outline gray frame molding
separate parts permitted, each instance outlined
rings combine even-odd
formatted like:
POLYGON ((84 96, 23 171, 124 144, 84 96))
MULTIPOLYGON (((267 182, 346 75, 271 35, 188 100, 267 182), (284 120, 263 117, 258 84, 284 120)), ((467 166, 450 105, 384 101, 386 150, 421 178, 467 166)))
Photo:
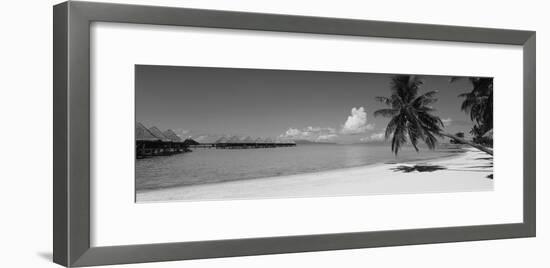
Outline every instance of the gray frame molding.
POLYGON ((536 135, 535 117, 536 45, 535 31, 525 31, 403 23, 266 14, 161 7, 79 2, 69 1, 54 6, 54 69, 53 73, 54 111, 54 166, 53 170, 54 234, 53 252, 54 262, 66 266, 84 266, 252 255, 405 245, 526 237, 535 237, 536 217, 535 211, 536 135), (259 238, 103 247, 90 247, 90 51, 90 26, 93 21, 238 29, 395 38, 519 45, 523 46, 524 144, 524 180, 523 223, 367 232, 259 238))

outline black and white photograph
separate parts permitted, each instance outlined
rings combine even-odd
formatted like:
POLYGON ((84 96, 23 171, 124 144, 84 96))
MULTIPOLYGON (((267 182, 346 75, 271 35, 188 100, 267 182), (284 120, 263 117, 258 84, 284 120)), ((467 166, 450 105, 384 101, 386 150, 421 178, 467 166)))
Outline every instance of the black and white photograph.
POLYGON ((550 25, 545 1, 463 1, 453 6, 434 0, 348 1, 281 0, 277 1, 96 0, 4 1, 2 17, 2 126, 2 230, 0 267, 241 268, 362 268, 368 267, 403 268, 549 267, 550 210, 540 205, 550 203, 549 132, 550 83, 543 75, 550 72, 550 25))
POLYGON ((374 195, 492 191, 497 177, 493 173, 493 77, 469 77, 446 75, 366 73, 176 66, 135 65, 135 202, 186 201, 374 195))

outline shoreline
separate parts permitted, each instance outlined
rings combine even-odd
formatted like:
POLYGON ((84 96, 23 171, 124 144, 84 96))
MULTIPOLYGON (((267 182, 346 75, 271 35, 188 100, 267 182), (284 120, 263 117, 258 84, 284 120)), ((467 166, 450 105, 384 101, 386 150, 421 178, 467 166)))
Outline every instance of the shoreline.
POLYGON ((236 180, 230 180, 214 182, 206 182, 202 183, 192 184, 173 186, 158 188, 141 189, 136 191, 138 193, 144 193, 150 191, 156 191, 172 189, 173 188, 198 186, 214 184, 220 184, 240 181, 255 180, 261 179, 282 177, 291 176, 310 174, 312 175, 317 174, 334 171, 342 171, 350 169, 365 167, 370 167, 378 165, 390 164, 409 163, 415 163, 423 161, 434 160, 440 160, 452 158, 457 157, 466 152, 464 149, 457 149, 461 151, 451 152, 447 152, 447 154, 442 156, 432 156, 424 158, 403 160, 398 160, 396 159, 384 162, 378 162, 365 164, 354 166, 345 167, 333 169, 321 170, 313 172, 302 173, 288 174, 275 176, 265 177, 253 177, 236 180))
POLYGON ((489 191, 493 189, 493 180, 485 177, 493 173, 493 169, 488 167, 492 161, 487 159, 486 154, 473 149, 463 148, 464 152, 459 152, 446 156, 433 159, 423 159, 400 161, 389 163, 378 163, 354 167, 309 173, 214 183, 191 185, 136 192, 136 203, 142 203, 168 201, 193 201, 280 198, 367 195, 395 194, 430 193, 477 191, 489 191), (429 171, 406 171, 415 165, 423 165, 429 171))

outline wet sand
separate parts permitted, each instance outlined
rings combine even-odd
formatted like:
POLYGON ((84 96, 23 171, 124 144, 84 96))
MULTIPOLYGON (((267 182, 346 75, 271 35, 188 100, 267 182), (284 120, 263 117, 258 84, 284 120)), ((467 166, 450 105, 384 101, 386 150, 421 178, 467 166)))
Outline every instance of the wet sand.
POLYGON ((448 158, 407 162, 403 163, 379 164, 321 172, 255 179, 179 187, 137 192, 136 197, 136 202, 179 201, 246 199, 271 198, 306 197, 362 195, 425 193, 461 192, 470 191, 493 191, 493 180, 486 177, 493 173, 492 162, 492 157, 485 153, 472 149, 466 149, 466 152, 448 158))

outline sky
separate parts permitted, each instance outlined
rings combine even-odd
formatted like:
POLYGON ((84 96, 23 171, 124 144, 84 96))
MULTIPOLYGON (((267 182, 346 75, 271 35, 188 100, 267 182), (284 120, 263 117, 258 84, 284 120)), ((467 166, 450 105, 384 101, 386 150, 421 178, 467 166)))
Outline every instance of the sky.
MULTIPOLYGON (((199 140, 205 140, 211 137, 226 135, 296 139, 342 143, 375 142, 383 140, 383 134, 389 119, 382 117, 374 117, 373 112, 386 106, 375 100, 375 96, 390 96, 390 74, 278 70, 165 66, 135 65, 135 86, 136 120, 148 127, 155 126, 162 130, 172 129, 182 138, 190 137, 199 140)), ((445 131, 450 133, 463 132, 467 135, 473 124, 466 113, 460 110, 461 100, 458 95, 471 90, 471 84, 464 78, 450 84, 450 77, 422 75, 423 83, 420 93, 438 89, 437 102, 432 105, 437 110, 433 113, 440 117, 445 124, 445 131)))

